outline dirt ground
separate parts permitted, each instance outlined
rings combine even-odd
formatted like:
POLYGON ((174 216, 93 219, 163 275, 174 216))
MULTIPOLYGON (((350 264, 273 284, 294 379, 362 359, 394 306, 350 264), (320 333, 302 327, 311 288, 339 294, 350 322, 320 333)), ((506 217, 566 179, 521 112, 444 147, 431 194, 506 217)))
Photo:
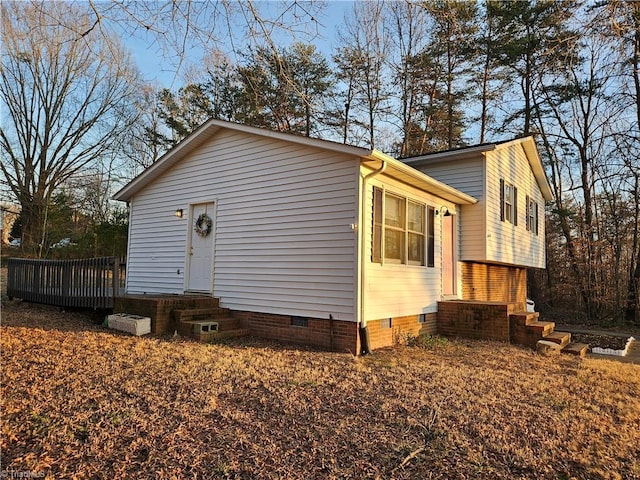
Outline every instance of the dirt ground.
POLYGON ((1 353, 1 447, 3 472, 29 472, 45 478, 272 479, 640 479, 640 366, 566 356, 551 358, 538 355, 528 349, 490 342, 460 341, 423 342, 423 348, 400 347, 357 358, 347 354, 324 352, 249 339, 221 344, 202 344, 171 337, 133 337, 104 329, 99 316, 6 300, 2 302, 1 353))

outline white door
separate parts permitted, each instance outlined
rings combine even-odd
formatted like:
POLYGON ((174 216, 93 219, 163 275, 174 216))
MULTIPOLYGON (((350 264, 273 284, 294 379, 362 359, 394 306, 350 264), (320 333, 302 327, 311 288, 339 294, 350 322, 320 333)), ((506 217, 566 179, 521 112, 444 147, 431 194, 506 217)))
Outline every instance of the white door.
POLYGON ((210 293, 212 290, 213 266, 214 238, 214 232, 215 228, 214 219, 214 203, 205 203, 191 206, 189 243, 187 265, 188 272, 186 289, 189 291, 210 293))
POLYGON ((442 273, 443 295, 456 295, 456 290, 455 285, 456 281, 455 276, 455 237, 454 233, 455 223, 455 215, 442 216, 442 273))

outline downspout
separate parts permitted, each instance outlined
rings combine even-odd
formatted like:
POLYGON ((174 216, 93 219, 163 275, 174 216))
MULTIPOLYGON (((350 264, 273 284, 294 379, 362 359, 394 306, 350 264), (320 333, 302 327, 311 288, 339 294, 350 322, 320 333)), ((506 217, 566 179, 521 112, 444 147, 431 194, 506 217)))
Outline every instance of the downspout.
MULTIPOLYGON (((373 171, 362 177, 361 203, 360 212, 360 220, 359 224, 361 265, 360 276, 360 326, 361 352, 366 354, 370 352, 370 345, 368 331, 364 322, 365 306, 365 277, 366 257, 364 253, 366 248, 365 241, 365 235, 362 226, 364 222, 364 217, 366 208, 367 190, 367 181, 371 178, 384 172, 387 167, 387 160, 383 158, 378 158, 382 163, 379 169, 373 171)), ((375 155, 374 151, 371 156, 375 155)))

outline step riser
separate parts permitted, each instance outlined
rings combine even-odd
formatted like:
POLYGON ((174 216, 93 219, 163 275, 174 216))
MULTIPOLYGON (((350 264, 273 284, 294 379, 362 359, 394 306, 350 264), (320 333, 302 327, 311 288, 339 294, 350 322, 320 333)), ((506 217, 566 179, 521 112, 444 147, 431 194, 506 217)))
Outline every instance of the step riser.
POLYGON ((526 328, 530 329, 535 332, 541 336, 541 338, 545 337, 554 332, 554 326, 542 326, 530 325, 526 328))
POLYGON ((190 337, 198 341, 203 342, 208 342, 219 341, 228 339, 233 338, 237 338, 249 335, 249 329, 236 329, 223 332, 213 332, 205 333, 203 332, 197 335, 190 335, 190 337))
MULTIPOLYGON (((525 325, 516 321, 511 321, 510 328, 510 340, 514 343, 535 348, 537 341, 543 339, 553 333, 555 326, 554 322, 547 322, 535 321, 527 325, 525 325)), ((509 320, 514 320, 511 316, 509 320)))
POLYGON ((175 327, 180 334, 197 340, 206 342, 219 338, 227 338, 228 335, 234 336, 234 332, 239 332, 242 328, 241 322, 237 319, 231 316, 229 309, 220 307, 217 301, 215 306, 204 306, 200 308, 186 308, 176 309, 172 311, 172 317, 175 323, 175 327))
POLYGON ((217 316, 225 315, 229 315, 229 309, 218 307, 215 308, 175 310, 172 312, 174 320, 177 322, 194 321, 208 320, 217 316))
POLYGON ((582 357, 583 358, 585 357, 588 349, 588 345, 584 344, 578 343, 573 342, 563 348, 562 353, 565 353, 582 357))
POLYGON ((518 325, 527 326, 538 321, 539 319, 539 312, 529 312, 527 313, 520 313, 510 314, 509 316, 511 323, 514 323, 518 325))
POLYGON ((554 332, 543 339, 557 344, 562 348, 563 348, 571 342, 571 334, 566 332, 554 332))
POLYGON ((242 326, 239 320, 234 318, 228 317, 211 317, 206 319, 193 321, 184 321, 177 324, 179 328, 185 325, 191 325, 195 323, 205 323, 212 322, 218 324, 218 331, 232 330, 237 329, 242 327, 242 326))

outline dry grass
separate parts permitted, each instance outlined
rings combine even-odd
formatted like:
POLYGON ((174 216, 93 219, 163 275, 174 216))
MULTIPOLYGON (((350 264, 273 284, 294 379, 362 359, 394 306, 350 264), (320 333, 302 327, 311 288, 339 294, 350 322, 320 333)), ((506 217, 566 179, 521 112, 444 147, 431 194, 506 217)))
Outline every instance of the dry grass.
POLYGON ((431 350, 406 347, 357 358, 347 355, 284 347, 256 341, 211 345, 157 338, 137 338, 113 333, 91 323, 84 315, 9 301, 2 310, 2 470, 45 472, 48 478, 149 478, 382 479, 520 479, 640 479, 640 366, 597 360, 580 360, 572 357, 544 358, 528 350, 500 344, 466 341, 435 344, 431 350))

